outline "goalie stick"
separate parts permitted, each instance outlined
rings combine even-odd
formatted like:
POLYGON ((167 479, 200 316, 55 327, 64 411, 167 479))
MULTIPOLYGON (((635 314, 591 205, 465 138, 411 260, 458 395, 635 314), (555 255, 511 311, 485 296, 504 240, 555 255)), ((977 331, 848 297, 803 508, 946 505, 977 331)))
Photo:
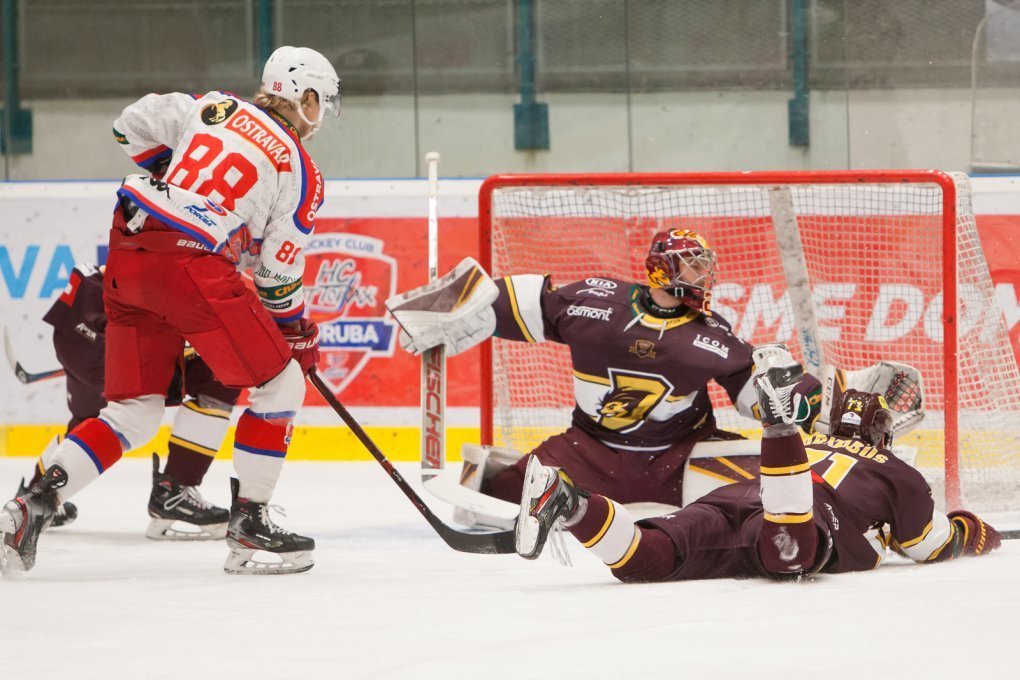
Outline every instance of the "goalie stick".
MULTIPOLYGON (((429 482, 442 472, 445 466, 446 444, 445 412, 446 408, 446 354, 444 345, 439 345, 423 352, 421 356, 421 385, 420 400, 421 422, 420 427, 421 475, 425 488, 429 489, 429 482)), ((426 154, 428 185, 428 283, 438 279, 438 166, 441 154, 433 151, 426 154)))
POLYGON ((514 531, 505 531, 490 533, 468 533, 456 530, 442 522, 431 510, 386 457, 353 417, 324 383, 319 375, 313 370, 308 375, 309 381, 351 430, 362 444, 383 468, 441 538, 453 549, 461 552, 487 554, 507 554, 516 553, 514 531))
POLYGON ((57 369, 35 373, 30 373, 18 362, 13 350, 6 326, 3 329, 3 337, 4 349, 7 360, 12 370, 19 381, 24 384, 29 384, 45 380, 59 377, 65 375, 64 369, 57 369))

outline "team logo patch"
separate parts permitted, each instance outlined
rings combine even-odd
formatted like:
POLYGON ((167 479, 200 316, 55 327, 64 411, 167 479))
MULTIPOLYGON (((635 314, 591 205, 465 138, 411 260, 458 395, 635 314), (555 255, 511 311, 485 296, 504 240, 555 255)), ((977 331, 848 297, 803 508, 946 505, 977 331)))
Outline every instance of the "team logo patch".
POLYGON ((729 347, 718 340, 697 334, 693 344, 695 346, 713 353, 723 358, 728 358, 729 347))
POLYGON ((210 104, 204 107, 201 112, 201 119, 205 124, 210 126, 220 124, 226 121, 234 112, 238 107, 238 101, 231 99, 210 104))
POLYGON ((640 358, 654 358, 656 355, 654 342, 642 339, 637 341, 627 350, 631 353, 634 354, 640 358))
POLYGON ((228 213, 226 209, 218 204, 208 199, 204 199, 204 204, 207 209, 217 215, 222 216, 226 216, 228 213))
POLYGON ((305 249, 305 300, 311 319, 320 325, 320 374, 335 394, 340 394, 372 357, 392 357, 396 338, 396 323, 387 313, 383 302, 396 293, 397 264, 395 259, 383 253, 384 244, 382 240, 361 235, 326 232, 312 236, 305 249))

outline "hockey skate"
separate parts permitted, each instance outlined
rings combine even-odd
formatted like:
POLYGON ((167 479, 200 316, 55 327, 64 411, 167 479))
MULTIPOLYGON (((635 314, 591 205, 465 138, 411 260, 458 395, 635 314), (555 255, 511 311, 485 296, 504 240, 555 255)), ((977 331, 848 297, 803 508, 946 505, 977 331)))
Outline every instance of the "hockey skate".
POLYGON ((314 539, 289 532, 276 525, 269 517, 270 507, 282 513, 280 508, 238 497, 239 481, 231 477, 232 504, 226 542, 230 551, 223 568, 229 574, 281 574, 305 572, 314 566, 312 556, 315 546, 314 539), (273 561, 261 561, 256 553, 272 556, 273 561))
POLYGON ((531 456, 525 472, 520 511, 515 530, 515 542, 517 554, 527 559, 535 559, 540 555, 551 531, 555 528, 557 522, 570 519, 578 509, 580 493, 566 474, 557 468, 542 465, 537 456, 531 456))
MULTIPOLYGON (((70 502, 66 502, 57 506, 57 508, 50 521, 43 529, 55 528, 68 525, 72 523, 77 519, 78 513, 76 505, 70 502)), ((23 478, 20 483, 16 498, 21 498, 28 494, 31 485, 26 485, 23 478)))
POLYGON ((159 456, 153 453, 153 484, 148 505, 148 512, 151 518, 146 534, 148 538, 156 540, 205 540, 220 539, 226 536, 229 511, 225 508, 217 507, 204 499, 196 487, 183 485, 171 477, 159 472, 159 456))
POLYGON ((761 410, 761 421, 767 426, 779 424, 795 425, 806 419, 810 410, 807 404, 799 394, 793 394, 793 390, 803 377, 803 367, 794 360, 787 347, 782 344, 769 344, 756 347, 752 354, 755 366, 753 379, 761 410))
POLYGON ((35 565, 37 543, 41 531, 49 524, 59 504, 57 490, 67 484, 67 474, 64 469, 57 465, 52 465, 39 480, 32 484, 25 495, 8 501, 0 513, 0 574, 6 575, 31 570, 35 565))

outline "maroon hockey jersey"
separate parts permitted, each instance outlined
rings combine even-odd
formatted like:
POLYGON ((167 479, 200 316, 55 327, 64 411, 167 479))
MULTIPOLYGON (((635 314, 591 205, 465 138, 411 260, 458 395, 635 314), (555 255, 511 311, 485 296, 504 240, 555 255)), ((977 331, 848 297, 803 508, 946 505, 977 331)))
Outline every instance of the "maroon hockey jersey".
POLYGON ((90 264, 78 263, 72 271, 67 286, 42 319, 54 328, 54 345, 59 362, 69 375, 101 392, 104 382, 105 331, 107 322, 103 299, 103 277, 100 269, 90 264))
MULTIPOLYGON (((805 443, 812 470, 815 523, 832 542, 820 570, 830 573, 869 570, 880 565, 891 538, 908 557, 920 562, 936 558, 953 537, 948 517, 935 508, 929 485, 918 471, 886 450, 869 446, 861 442, 818 434, 807 436, 805 443)), ((760 576, 766 573, 758 556, 757 543, 763 518, 758 479, 719 488, 678 512, 639 523, 665 531, 677 546, 677 569, 669 580, 760 576)))
MULTIPOLYGON (((751 418, 758 399, 750 380, 752 371, 751 346, 733 334, 727 320, 684 307, 669 319, 652 315, 642 301, 649 288, 617 279, 594 277, 559 288, 553 288, 547 276, 516 275, 496 281, 501 293, 494 306, 497 318, 496 337, 527 342, 552 341, 568 345, 571 354, 575 402, 573 423, 607 445, 623 450, 662 451, 700 427, 714 423, 707 385, 711 379, 723 387, 740 413, 751 418)), ((805 379, 805 388, 817 391, 819 384, 810 376, 805 379)))

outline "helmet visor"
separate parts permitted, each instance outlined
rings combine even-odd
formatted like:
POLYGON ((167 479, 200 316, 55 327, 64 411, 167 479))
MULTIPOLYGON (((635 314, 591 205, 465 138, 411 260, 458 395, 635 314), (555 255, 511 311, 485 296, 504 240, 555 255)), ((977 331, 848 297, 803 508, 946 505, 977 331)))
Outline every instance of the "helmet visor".
POLYGON ((324 93, 321 97, 320 105, 323 117, 327 117, 339 118, 341 109, 341 96, 339 91, 331 93, 324 93))

